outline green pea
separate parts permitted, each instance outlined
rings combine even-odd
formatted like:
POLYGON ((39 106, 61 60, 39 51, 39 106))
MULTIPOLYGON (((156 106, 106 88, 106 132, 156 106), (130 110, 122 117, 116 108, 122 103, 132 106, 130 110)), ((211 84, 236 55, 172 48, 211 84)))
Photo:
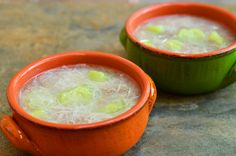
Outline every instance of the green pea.
POLYGON ((152 41, 148 40, 142 40, 139 42, 141 42, 148 46, 153 46, 153 45, 152 41))
POLYGON ((181 50, 184 45, 181 41, 172 39, 171 39, 167 41, 165 46, 169 49, 172 50, 176 51, 181 50))
POLYGON ((154 25, 151 25, 147 26, 146 30, 153 33, 158 34, 163 34, 165 31, 165 27, 161 25, 156 25, 158 26, 154 25))
POLYGON ((213 33, 212 31, 208 37, 208 40, 217 44, 218 45, 222 45, 224 42, 223 36, 222 38, 216 31, 213 31, 213 33))
POLYGON ((101 111, 105 113, 114 113, 120 111, 124 109, 126 105, 124 101, 122 100, 114 100, 116 101, 112 101, 109 103, 103 108, 102 109, 101 111))
POLYGON ((44 119, 48 118, 48 116, 45 111, 41 109, 37 109, 37 110, 32 111, 30 114, 35 117, 37 118, 44 119))
POLYGON ((88 76, 90 80, 96 81, 100 82, 108 80, 107 79, 107 77, 105 73, 103 72, 92 70, 88 72, 88 76))
POLYGON ((64 105, 67 105, 77 103, 83 102, 84 103, 88 103, 91 99, 93 95, 92 91, 88 87, 84 86, 79 86, 75 88, 61 93, 58 97, 59 102, 64 105))
POLYGON ((204 40, 206 36, 204 32, 200 29, 194 28, 189 29, 183 28, 185 29, 181 29, 178 33, 177 36, 179 40, 186 42, 199 42, 204 41, 204 40))

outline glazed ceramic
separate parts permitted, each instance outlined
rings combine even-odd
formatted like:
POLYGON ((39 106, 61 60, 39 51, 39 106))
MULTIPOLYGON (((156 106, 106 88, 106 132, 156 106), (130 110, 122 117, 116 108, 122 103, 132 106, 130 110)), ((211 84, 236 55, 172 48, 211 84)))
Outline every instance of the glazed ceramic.
POLYGON ((236 35, 236 17, 228 11, 216 6, 199 3, 163 3, 144 8, 136 12, 129 17, 123 29, 120 34, 120 40, 128 54, 128 58, 138 65, 152 77, 158 87, 163 90, 168 92, 180 94, 192 94, 207 93, 226 86, 236 80, 236 42, 225 48, 210 52, 195 54, 181 54, 158 49, 147 46, 143 44, 134 37, 133 33, 136 27, 145 21, 152 18, 160 16, 176 14, 185 14, 197 16, 216 21, 224 25, 236 35))
POLYGON ((72 52, 60 54, 48 57, 31 64, 20 71, 16 75, 11 81, 9 85, 7 95, 9 103, 13 111, 13 116, 6 116, 1 120, 0 125, 2 131, 12 144, 14 144, 17 148, 38 156, 117 156, 121 155, 134 145, 141 137, 147 124, 150 111, 151 111, 156 98, 156 91, 154 83, 152 81, 138 66, 127 60, 118 56, 90 51, 85 51, 81 52, 72 52), (141 90, 141 96, 137 104, 128 111, 114 118, 98 122, 87 124, 78 124, 74 125, 50 123, 33 117, 28 114, 19 106, 18 99, 19 91, 26 82, 37 74, 50 69, 66 65, 78 64, 79 63, 85 63, 105 66, 119 70, 126 73, 134 79, 138 84, 141 90))

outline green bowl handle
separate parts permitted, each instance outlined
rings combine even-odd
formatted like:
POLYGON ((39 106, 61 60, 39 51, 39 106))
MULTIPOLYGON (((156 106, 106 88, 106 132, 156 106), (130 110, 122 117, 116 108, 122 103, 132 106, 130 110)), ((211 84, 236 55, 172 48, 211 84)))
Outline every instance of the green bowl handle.
POLYGON ((236 81, 236 60, 234 64, 232 67, 225 78, 223 83, 222 86, 223 87, 224 87, 236 81))
POLYGON ((119 38, 121 43, 124 47, 126 49, 127 38, 127 34, 125 28, 126 27, 123 27, 120 33, 120 34, 119 38))

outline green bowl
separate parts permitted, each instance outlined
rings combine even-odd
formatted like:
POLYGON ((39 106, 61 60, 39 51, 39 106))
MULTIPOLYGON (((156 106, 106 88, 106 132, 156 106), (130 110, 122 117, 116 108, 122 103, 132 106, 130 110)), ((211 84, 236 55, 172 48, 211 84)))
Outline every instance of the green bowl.
POLYGON ((177 94, 187 94, 189 95, 194 94, 207 93, 226 86, 235 81, 236 81, 236 42, 235 42, 227 47, 214 51, 196 54, 181 54, 150 47, 145 45, 136 39, 133 35, 133 33, 136 27, 145 21, 151 18, 165 15, 178 14, 187 14, 202 17, 213 20, 224 25, 236 35, 236 19, 235 15, 224 9, 211 5, 199 3, 162 3, 164 4, 153 5, 140 10, 130 16, 120 34, 120 40, 127 52, 129 59, 138 65, 148 74, 153 78, 158 88, 164 91, 177 94))

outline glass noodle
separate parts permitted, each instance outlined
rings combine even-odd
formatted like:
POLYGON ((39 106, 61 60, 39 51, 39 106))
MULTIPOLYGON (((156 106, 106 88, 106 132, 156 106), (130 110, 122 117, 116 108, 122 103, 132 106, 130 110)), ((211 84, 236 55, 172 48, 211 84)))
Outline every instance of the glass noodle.
POLYGON ((126 74, 108 68, 97 66, 93 66, 82 64, 72 66, 65 66, 47 71, 35 77, 26 84, 24 88, 21 90, 19 98, 20 104, 25 111, 37 118, 50 122, 65 124, 75 124, 90 123, 105 120, 116 116, 125 112, 135 105, 139 98, 140 94, 139 86, 126 74))
POLYGON ((201 53, 208 52, 223 48, 231 44, 235 39, 234 35, 228 29, 221 25, 213 21, 198 17, 187 15, 168 15, 170 16, 165 16, 154 18, 142 24, 135 30, 134 35, 136 38, 148 46, 156 48, 175 52, 180 53, 201 53))

